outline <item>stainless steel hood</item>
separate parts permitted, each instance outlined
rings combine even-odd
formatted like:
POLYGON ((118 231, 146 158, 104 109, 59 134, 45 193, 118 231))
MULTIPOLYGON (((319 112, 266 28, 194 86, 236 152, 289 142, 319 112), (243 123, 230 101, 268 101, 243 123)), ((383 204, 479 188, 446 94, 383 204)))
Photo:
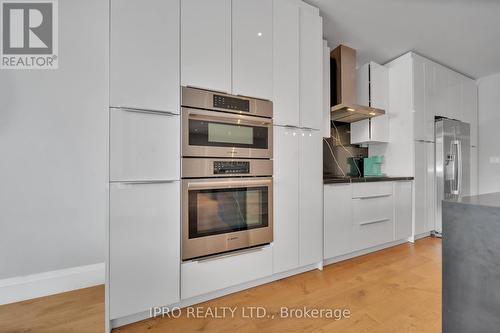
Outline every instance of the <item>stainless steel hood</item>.
POLYGON ((331 52, 332 82, 332 91, 332 96, 336 96, 332 104, 337 103, 331 109, 331 120, 341 122, 350 123, 385 114, 385 110, 357 104, 356 89, 356 50, 343 45, 340 45, 331 52))

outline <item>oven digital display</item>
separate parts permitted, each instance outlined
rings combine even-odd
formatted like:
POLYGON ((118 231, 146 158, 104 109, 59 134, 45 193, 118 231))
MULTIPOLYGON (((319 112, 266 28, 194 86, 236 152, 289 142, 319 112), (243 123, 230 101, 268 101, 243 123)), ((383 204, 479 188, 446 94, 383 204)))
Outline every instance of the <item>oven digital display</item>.
POLYGON ((213 106, 217 108, 220 108, 230 110, 249 112, 250 110, 250 104, 249 100, 219 95, 213 95, 213 106))
POLYGON ((250 172, 250 162, 246 161, 214 161, 213 172, 215 174, 249 174, 250 172))

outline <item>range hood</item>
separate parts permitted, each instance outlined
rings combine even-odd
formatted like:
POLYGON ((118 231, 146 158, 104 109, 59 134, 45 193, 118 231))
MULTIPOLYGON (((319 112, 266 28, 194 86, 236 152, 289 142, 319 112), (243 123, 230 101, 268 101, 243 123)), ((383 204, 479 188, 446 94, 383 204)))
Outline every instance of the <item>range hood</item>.
POLYGON ((366 119, 386 114, 384 110, 361 105, 357 104, 356 89, 356 50, 343 45, 340 45, 331 52, 331 83, 332 90, 331 94, 332 98, 331 105, 331 120, 340 122, 349 123, 355 122, 366 119))

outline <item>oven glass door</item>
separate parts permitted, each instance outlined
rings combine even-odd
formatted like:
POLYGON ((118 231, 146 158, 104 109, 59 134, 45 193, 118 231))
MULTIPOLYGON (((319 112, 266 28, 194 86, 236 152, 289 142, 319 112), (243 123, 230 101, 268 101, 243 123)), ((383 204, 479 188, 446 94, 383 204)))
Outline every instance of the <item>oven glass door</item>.
POLYGON ((236 114, 231 114, 215 111, 211 111, 183 108, 183 156, 222 157, 241 157, 272 158, 272 119, 236 114))
POLYGON ((183 231, 183 257, 198 257, 240 248, 272 242, 272 179, 268 178, 245 180, 231 178, 233 179, 184 180, 184 197, 183 208, 184 212, 183 231))

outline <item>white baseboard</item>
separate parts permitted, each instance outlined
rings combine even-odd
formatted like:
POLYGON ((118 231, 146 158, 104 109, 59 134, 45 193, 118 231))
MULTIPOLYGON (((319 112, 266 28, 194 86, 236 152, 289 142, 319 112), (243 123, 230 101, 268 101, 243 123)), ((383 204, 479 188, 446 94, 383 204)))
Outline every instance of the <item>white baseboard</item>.
POLYGON ((89 265, 76 267, 40 273, 31 275, 16 277, 0 280, 0 305, 12 303, 21 301, 55 294, 97 285, 104 284, 105 278, 105 264, 103 263, 89 265))

